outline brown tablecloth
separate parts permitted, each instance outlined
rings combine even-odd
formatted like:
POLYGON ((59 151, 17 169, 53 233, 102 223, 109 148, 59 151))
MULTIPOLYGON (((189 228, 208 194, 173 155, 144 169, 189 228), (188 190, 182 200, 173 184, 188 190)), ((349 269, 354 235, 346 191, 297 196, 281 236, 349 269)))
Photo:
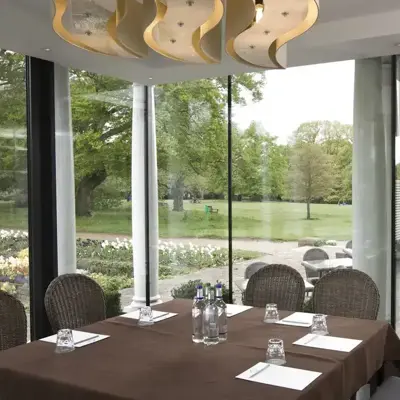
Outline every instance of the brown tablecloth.
MULTIPOLYGON (((292 345, 292 343, 309 332, 309 328, 293 327, 262 323, 264 310, 255 308, 228 319, 228 342, 208 348, 191 343, 191 301, 176 300, 160 305, 157 309, 180 313, 175 317, 161 321, 150 327, 136 327, 136 321, 120 317, 97 323, 83 330, 111 335, 108 339, 78 349, 71 353, 60 355, 54 354, 54 345, 38 341, 0 353, 0 400, 112 400, 176 400, 181 399, 202 400, 206 399, 231 400, 347 400, 362 386, 367 383, 385 361, 400 360, 400 342, 391 327, 385 322, 328 317, 328 327, 331 335, 364 340, 351 354, 292 345), (235 379, 235 377, 260 361, 264 361, 267 342, 272 336, 284 339, 288 366, 323 372, 321 376, 303 391, 297 391, 235 379)), ((281 312, 282 317, 290 313, 281 312)))

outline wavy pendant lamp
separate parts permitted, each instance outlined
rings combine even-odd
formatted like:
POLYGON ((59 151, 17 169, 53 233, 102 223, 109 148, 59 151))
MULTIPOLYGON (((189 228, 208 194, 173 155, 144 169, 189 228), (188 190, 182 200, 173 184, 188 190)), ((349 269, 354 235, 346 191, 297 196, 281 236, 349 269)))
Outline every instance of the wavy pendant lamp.
POLYGON ((314 25, 318 17, 319 9, 318 0, 227 0, 226 35, 226 51, 238 61, 254 67, 269 68, 286 68, 286 43, 304 33, 314 25))
POLYGON ((108 55, 141 58, 148 55, 148 47, 144 41, 143 34, 145 27, 151 22, 152 12, 155 8, 152 0, 143 2, 135 0, 53 0, 55 5, 55 15, 53 21, 53 28, 59 36, 68 42, 76 46, 90 51, 108 55))
POLYGON ((144 37, 146 42, 151 49, 167 57, 179 61, 197 63, 218 63, 221 59, 221 23, 224 13, 224 9, 222 0, 155 0, 157 8, 157 15, 149 27, 145 30, 144 37))
POLYGON ((102 54, 123 57, 145 58, 150 49, 168 58, 185 63, 210 64, 221 62, 222 41, 224 37, 226 52, 237 61, 254 67, 267 68, 286 68, 286 43, 300 35, 314 25, 318 16, 318 0, 53 0, 55 7, 53 27, 59 36, 69 43, 86 50, 102 54))

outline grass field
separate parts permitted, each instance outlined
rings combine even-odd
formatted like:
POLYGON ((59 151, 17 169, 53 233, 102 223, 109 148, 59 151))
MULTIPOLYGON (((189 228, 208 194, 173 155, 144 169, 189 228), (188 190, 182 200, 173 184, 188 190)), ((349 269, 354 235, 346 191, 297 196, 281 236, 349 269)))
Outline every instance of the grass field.
MULTIPOLYGON (((274 240, 295 240, 301 237, 314 236, 326 239, 347 240, 351 238, 352 220, 352 207, 322 204, 313 204, 311 208, 312 220, 306 220, 306 205, 298 203, 259 202, 233 202, 233 237, 238 238, 258 238, 274 240)), ((195 237, 228 238, 228 205, 226 201, 210 201, 206 200, 199 204, 184 203, 185 211, 197 210, 197 213, 174 212, 165 210, 160 215, 160 236, 164 238, 183 237, 195 237), (219 213, 208 217, 203 210, 206 204, 219 209, 219 213)), ((118 209, 95 212, 92 217, 78 217, 76 223, 78 232, 102 233, 131 235, 131 218, 130 203, 126 203, 118 209)), ((27 209, 16 209, 11 202, 0 202, 0 228, 4 229, 8 228, 27 229, 27 209)), ((172 202, 169 200, 169 209, 172 210, 172 202)))

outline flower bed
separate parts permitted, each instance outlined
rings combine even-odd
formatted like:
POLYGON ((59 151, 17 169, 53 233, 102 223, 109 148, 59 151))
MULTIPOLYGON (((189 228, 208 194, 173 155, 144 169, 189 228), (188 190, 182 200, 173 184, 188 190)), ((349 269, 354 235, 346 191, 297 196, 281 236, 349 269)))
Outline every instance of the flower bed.
POLYGON ((29 269, 29 261, 28 257, 24 257, 20 258, 10 257, 6 258, 0 255, 0 289, 9 293, 13 294, 17 294, 17 285, 23 285, 28 283, 29 269))
MULTIPOLYGON (((77 239, 77 265, 79 270, 98 281, 103 288, 109 290, 118 290, 132 286, 133 260, 133 251, 131 239, 117 239, 113 241, 85 240, 77 239)), ((169 241, 159 241, 159 273, 160 279, 171 277, 178 274, 184 274, 196 269, 224 266, 228 265, 228 250, 210 245, 200 246, 190 243, 186 245, 169 241)), ((27 232, 10 230, 0 230, 0 289, 16 294, 20 286, 28 287, 29 271, 28 236, 27 232)), ((258 257, 261 253, 245 251, 234 250, 233 261, 238 262, 258 257)))
MULTIPOLYGON (((219 267, 228 265, 228 250, 210 245, 202 246, 195 245, 191 243, 187 245, 170 241, 160 241, 158 245, 159 253, 159 275, 160 279, 168 278, 172 276, 204 268, 219 267)), ((113 241, 77 240, 77 257, 79 266, 91 272, 102 273, 113 276, 118 275, 132 276, 132 267, 133 253, 132 242, 127 239, 117 239, 113 241)), ((259 257, 261 253, 249 251, 234 250, 233 255, 233 261, 238 262, 259 257)))

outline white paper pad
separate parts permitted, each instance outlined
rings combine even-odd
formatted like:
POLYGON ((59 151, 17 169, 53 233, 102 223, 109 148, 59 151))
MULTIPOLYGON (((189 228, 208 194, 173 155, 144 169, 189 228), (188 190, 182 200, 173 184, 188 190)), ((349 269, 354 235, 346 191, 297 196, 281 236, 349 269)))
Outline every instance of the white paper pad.
POLYGON ((248 306, 231 304, 227 304, 227 310, 226 308, 228 318, 236 315, 243 312, 253 308, 252 306, 248 306))
POLYGON ((283 366, 279 366, 261 362, 236 377, 237 378, 259 383, 267 384, 301 391, 321 375, 322 373, 299 369, 283 366))
POLYGON ((312 326, 312 322, 313 316, 316 314, 308 313, 296 312, 281 320, 276 322, 278 324, 295 326, 306 327, 310 327, 312 326))
MULTIPOLYGON (((72 331, 75 345, 75 347, 79 348, 94 343, 98 341, 103 340, 109 337, 109 335, 104 335, 93 333, 78 331, 74 330, 72 331)), ((57 335, 56 334, 39 340, 43 341, 56 344, 57 339, 57 335)))
MULTIPOLYGON (((169 318, 173 317, 177 315, 177 313, 174 313, 152 310, 153 318, 154 323, 156 323, 169 318)), ((136 311, 121 315, 120 317, 135 319, 139 320, 140 310, 136 310, 136 311)))
POLYGON ((363 340, 359 340, 344 338, 329 336, 324 336, 312 334, 308 334, 292 344, 318 348, 339 351, 346 352, 350 352, 360 344, 363 340))

